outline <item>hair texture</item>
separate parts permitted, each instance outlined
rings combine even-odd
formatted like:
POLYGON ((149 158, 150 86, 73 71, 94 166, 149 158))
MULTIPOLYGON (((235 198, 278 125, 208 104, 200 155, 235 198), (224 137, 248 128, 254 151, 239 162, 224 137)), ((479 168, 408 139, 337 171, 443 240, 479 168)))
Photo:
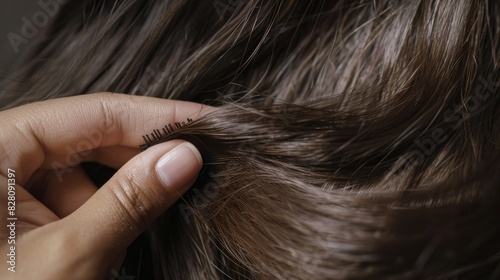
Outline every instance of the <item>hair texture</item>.
POLYGON ((499 74, 500 2, 481 0, 426 1, 422 0, 300 1, 217 0, 213 1, 145 0, 101 1, 70 1, 40 38, 24 66, 2 85, 1 101, 5 109, 32 101, 94 92, 107 91, 195 101, 220 107, 162 139, 184 138, 193 142, 203 151, 205 166, 194 187, 156 222, 150 234, 156 278, 169 279, 500 279, 500 117, 499 74))

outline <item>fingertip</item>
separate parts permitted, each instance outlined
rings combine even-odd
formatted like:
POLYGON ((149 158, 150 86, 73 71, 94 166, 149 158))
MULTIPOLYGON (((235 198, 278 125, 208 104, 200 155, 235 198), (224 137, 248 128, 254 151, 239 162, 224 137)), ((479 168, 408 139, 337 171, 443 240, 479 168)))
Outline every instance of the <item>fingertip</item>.
POLYGON ((134 157, 121 168, 115 174, 104 186, 81 207, 64 220, 75 225, 85 225, 86 231, 91 233, 86 236, 88 242, 94 244, 93 248, 100 247, 103 252, 103 256, 107 256, 117 250, 123 250, 163 212, 172 205, 186 191, 191 187, 202 167, 202 158, 198 150, 191 143, 181 140, 175 140, 156 145, 134 157))
POLYGON ((203 163, 201 155, 197 148, 192 144, 188 142, 183 142, 169 151, 159 159, 156 165, 156 172, 160 181, 161 181, 164 187, 170 190, 176 190, 184 186, 195 178, 200 170, 203 163))

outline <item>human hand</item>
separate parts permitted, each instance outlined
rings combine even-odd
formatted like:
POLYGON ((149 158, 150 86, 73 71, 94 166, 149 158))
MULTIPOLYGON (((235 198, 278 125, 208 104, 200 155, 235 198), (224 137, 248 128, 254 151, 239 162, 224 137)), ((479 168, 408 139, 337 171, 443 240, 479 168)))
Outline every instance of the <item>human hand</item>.
POLYGON ((8 224, 14 222, 16 231, 1 229, 0 250, 4 264, 8 253, 7 267, 2 265, 0 279, 105 279, 112 268, 120 265, 127 247, 139 235, 164 211, 170 206, 192 185, 202 165, 201 156, 193 145, 184 141, 176 140, 156 145, 143 152, 138 148, 141 143, 141 135, 168 124, 200 116, 211 109, 200 104, 118 94, 102 93, 39 102, 0 112, 0 208, 8 224), (117 173, 103 186, 98 190, 78 164, 84 161, 93 161, 118 169, 117 173), (11 246, 15 246, 15 273, 8 270, 12 256, 11 246), (15 190, 15 201, 7 200, 15 190), (15 211, 10 213, 7 208, 15 204, 15 211), (7 220, 14 217, 18 220, 7 220))

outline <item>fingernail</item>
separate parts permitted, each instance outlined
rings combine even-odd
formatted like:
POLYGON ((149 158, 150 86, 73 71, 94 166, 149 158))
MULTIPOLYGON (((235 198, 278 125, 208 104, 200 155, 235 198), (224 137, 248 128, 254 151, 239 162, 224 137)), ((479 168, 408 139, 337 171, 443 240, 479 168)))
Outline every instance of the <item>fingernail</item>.
POLYGON ((195 146, 188 142, 185 142, 172 149, 159 160, 156 166, 156 171, 161 181, 163 182, 164 186, 170 189, 176 189, 182 187, 194 178, 200 170, 202 165, 202 158, 195 146))

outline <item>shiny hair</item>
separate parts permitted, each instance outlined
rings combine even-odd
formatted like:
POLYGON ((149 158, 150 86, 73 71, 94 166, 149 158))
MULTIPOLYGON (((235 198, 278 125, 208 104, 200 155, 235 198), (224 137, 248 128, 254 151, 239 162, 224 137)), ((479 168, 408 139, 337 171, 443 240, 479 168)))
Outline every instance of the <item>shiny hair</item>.
POLYGON ((158 220, 149 234, 156 279, 479 279, 500 277, 500 196, 500 114, 499 78, 500 2, 481 0, 432 1, 418 0, 298 1, 218 0, 211 1, 149 0, 99 1, 69 1, 40 40, 23 67, 3 85, 0 99, 6 108, 38 100, 102 91, 109 91, 202 102, 219 108, 160 140, 183 138, 195 143, 203 152, 205 166, 193 188, 158 220))

